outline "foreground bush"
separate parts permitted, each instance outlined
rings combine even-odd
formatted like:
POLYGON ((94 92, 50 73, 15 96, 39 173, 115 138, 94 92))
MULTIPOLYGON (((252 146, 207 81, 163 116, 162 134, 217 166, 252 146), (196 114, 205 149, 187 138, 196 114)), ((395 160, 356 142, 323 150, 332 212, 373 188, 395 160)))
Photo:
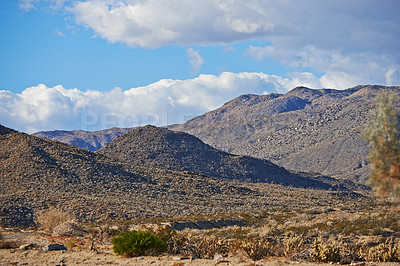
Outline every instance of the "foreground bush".
POLYGON ((166 250, 166 244, 158 237, 149 232, 139 231, 126 231, 121 233, 118 237, 116 237, 112 240, 114 252, 117 254, 129 257, 145 255, 156 255, 161 253, 166 250))

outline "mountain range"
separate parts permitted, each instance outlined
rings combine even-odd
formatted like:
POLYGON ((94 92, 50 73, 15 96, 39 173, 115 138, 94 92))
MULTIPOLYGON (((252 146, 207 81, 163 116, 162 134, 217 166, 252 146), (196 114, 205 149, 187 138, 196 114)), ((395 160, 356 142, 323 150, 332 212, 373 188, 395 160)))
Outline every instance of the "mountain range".
POLYGON ((314 90, 300 86, 285 94, 253 95, 243 95, 214 110, 180 125, 172 125, 162 128, 147 126, 130 129, 112 129, 94 132, 76 131, 60 131, 40 132, 33 135, 18 132, 0 125, 0 225, 7 226, 23 225, 28 226, 34 223, 34 215, 37 211, 54 206, 69 212, 79 221, 86 222, 194 215, 256 211, 265 208, 288 206, 299 208, 314 206, 338 204, 357 204, 368 199, 366 187, 360 184, 368 177, 369 169, 367 160, 368 146, 359 136, 375 105, 374 98, 380 93, 390 90, 400 94, 400 87, 388 87, 367 85, 341 91, 328 89, 314 90))
MULTIPOLYGON (((370 172, 368 165, 367 155, 369 150, 367 143, 363 140, 360 133, 371 116, 371 111, 375 106, 375 96, 385 91, 391 90, 400 95, 400 87, 390 87, 367 85, 343 90, 323 89, 317 90, 304 87, 298 87, 285 94, 253 95, 243 95, 225 104, 219 108, 179 125, 173 125, 168 128, 189 133, 197 137, 206 143, 220 150, 235 154, 246 155, 269 160, 290 170, 319 173, 328 176, 364 183, 370 172)), ((397 109, 400 110, 400 106, 397 102, 397 109)))
MULTIPOLYGON (((0 226, 30 226, 34 224, 34 216, 37 211, 54 207, 69 212, 79 222, 93 222, 140 219, 147 218, 198 215, 212 215, 220 213, 238 213, 263 210, 261 209, 286 206, 298 208, 308 208, 312 206, 351 203, 355 204, 368 198, 349 191, 350 187, 333 185, 333 179, 308 179, 303 175, 282 176, 283 183, 302 181, 304 185, 319 189, 301 188, 294 189, 295 183, 291 186, 267 183, 241 182, 234 180, 216 178, 191 171, 177 171, 165 169, 161 167, 143 166, 122 158, 117 151, 108 150, 108 146, 113 147, 113 141, 103 148, 101 152, 96 153, 54 140, 43 139, 0 126, 0 199, 2 203, 0 210, 0 226)), ((139 131, 154 131, 161 135, 182 134, 191 139, 196 139, 185 133, 171 133, 168 129, 145 128, 134 129, 116 139, 116 146, 139 131)), ((265 170, 271 169, 287 171, 265 161, 265 170)), ((150 147, 142 147, 147 152, 150 147)), ((219 153, 214 149, 210 148, 212 152, 219 153)), ((355 185, 353 189, 360 189, 355 185)))
POLYGON ((233 155, 225 152, 220 151, 204 143, 196 137, 183 132, 172 131, 165 128, 160 128, 148 125, 148 126, 133 129, 115 139, 97 152, 98 153, 125 163, 153 168, 157 168, 178 171, 188 171, 198 173, 210 177, 231 180, 273 183, 296 187, 328 189, 334 189, 340 186, 354 189, 354 184, 347 184, 328 177, 295 172, 291 172, 268 161, 248 156, 233 155))
POLYGON ((92 151, 96 151, 105 145, 113 140, 120 135, 130 130, 126 128, 114 128, 116 127, 108 129, 91 132, 79 130, 69 131, 63 130, 47 131, 43 131, 32 134, 33 136, 55 140, 57 140, 65 143, 92 151))
MULTIPOLYGON (((374 96, 391 89, 400 95, 400 87, 389 87, 374 85, 363 85, 344 90, 324 89, 312 89, 304 87, 297 87, 285 94, 251 95, 242 95, 226 103, 219 108, 181 124, 167 126, 171 130, 185 132, 197 137, 205 143, 216 149, 237 155, 249 156, 267 160, 292 171, 311 172, 355 182, 364 183, 370 174, 367 157, 369 148, 366 142, 361 138, 360 134, 366 123, 370 118, 371 112, 375 105, 374 96)), ((128 130, 114 128, 104 131, 91 132, 73 131, 66 131, 61 135, 53 131, 41 132, 34 135, 64 142, 94 151, 128 130), (88 140, 95 137, 102 140, 94 144, 88 140)), ((400 104, 396 107, 400 110, 400 104)))

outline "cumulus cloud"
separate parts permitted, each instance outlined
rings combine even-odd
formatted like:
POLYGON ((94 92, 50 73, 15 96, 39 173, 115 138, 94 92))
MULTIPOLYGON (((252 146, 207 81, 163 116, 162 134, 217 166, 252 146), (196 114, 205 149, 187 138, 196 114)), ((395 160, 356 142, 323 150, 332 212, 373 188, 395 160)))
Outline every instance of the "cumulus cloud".
POLYGON ((152 124, 160 126, 176 123, 181 123, 196 116, 217 108, 226 102, 244 93, 262 94, 275 92, 283 93, 297 85, 318 85, 316 81, 312 79, 312 74, 306 73, 288 78, 260 73, 237 73, 225 72, 218 75, 199 75, 196 79, 178 80, 165 79, 143 87, 132 88, 124 91, 118 88, 105 92, 92 90, 86 91, 75 89, 67 89, 60 85, 50 88, 43 84, 25 89, 22 93, 17 94, 9 91, 0 91, 0 121, 6 126, 25 132, 34 132, 42 130, 71 129, 95 130, 113 127, 132 127, 141 125, 152 124))
POLYGON ((185 45, 196 44, 227 43, 261 37, 273 29, 273 25, 264 19, 264 15, 258 11, 254 4, 241 1, 212 0, 194 1, 168 0, 144 0, 140 1, 124 0, 90 0, 77 2, 69 10, 75 14, 77 22, 94 30, 95 33, 111 42, 123 42, 133 47, 138 46, 146 48, 155 48, 166 45, 185 45))
POLYGON ((390 75, 390 69, 400 69, 400 55, 397 50, 400 45, 399 31, 400 27, 399 5, 389 0, 320 1, 314 0, 300 2, 293 0, 284 1, 278 0, 267 1, 253 0, 244 1, 238 0, 215 0, 193 1, 169 0, 89 0, 76 2, 69 10, 74 13, 77 22, 91 29, 99 36, 111 42, 123 42, 132 47, 155 48, 167 45, 205 45, 223 43, 228 44, 240 41, 259 39, 265 40, 269 45, 249 47, 247 54, 259 61, 269 57, 287 66, 297 68, 301 73, 305 67, 324 74, 324 84, 340 88, 351 86, 357 83, 376 83, 387 84, 388 80, 393 84, 399 84, 400 80, 394 75, 390 75))
POLYGON ((191 48, 188 48, 186 51, 189 58, 190 63, 192 67, 193 71, 197 73, 201 68, 204 62, 204 60, 199 51, 197 51, 191 48))

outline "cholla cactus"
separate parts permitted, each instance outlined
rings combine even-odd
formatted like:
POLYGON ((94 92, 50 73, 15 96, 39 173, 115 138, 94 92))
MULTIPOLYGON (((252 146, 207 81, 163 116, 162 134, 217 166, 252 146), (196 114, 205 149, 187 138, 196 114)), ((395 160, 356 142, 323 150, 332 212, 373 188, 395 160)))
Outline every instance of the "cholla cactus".
POLYGON ((304 240, 303 236, 295 235, 291 234, 288 238, 285 239, 284 244, 284 254, 285 256, 289 256, 295 253, 298 253, 303 244, 303 240, 304 240))
POLYGON ((253 261, 257 261, 262 259, 270 254, 271 254, 272 247, 272 243, 263 239, 255 238, 249 238, 241 241, 240 248, 247 253, 247 254, 253 261))
POLYGON ((386 242, 382 243, 377 246, 370 249, 369 248, 368 257, 370 261, 381 262, 396 262, 400 261, 400 253, 399 244, 395 245, 393 242, 389 242, 389 240, 386 240, 386 242))
POLYGON ((339 262, 341 258, 340 253, 340 248, 333 245, 327 245, 323 244, 316 240, 315 241, 313 247, 313 251, 312 256, 316 261, 323 262, 339 262))

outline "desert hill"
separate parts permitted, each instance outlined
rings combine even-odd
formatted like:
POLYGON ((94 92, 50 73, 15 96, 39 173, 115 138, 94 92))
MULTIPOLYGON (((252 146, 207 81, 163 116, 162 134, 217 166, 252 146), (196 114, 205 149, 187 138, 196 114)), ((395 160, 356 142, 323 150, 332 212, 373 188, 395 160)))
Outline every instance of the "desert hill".
POLYGON ((390 90, 400 94, 400 87, 390 87, 366 85, 343 90, 324 89, 316 90, 303 87, 296 88, 285 94, 257 95, 243 95, 225 104, 221 107, 189 121, 181 125, 171 125, 170 129, 182 131, 192 134, 211 146, 229 153, 252 156, 269 160, 288 169, 307 172, 315 172, 334 177, 363 183, 369 175, 369 169, 367 160, 368 146, 359 135, 370 116, 370 110, 374 108, 374 97, 383 91, 390 90))
POLYGON ((62 130, 48 131, 43 131, 32 134, 33 136, 55 140, 92 151, 96 151, 120 135, 128 131, 130 129, 120 128, 112 128, 110 129, 102 130, 91 132, 79 130, 69 131, 62 130))
POLYGON ((242 181, 276 183, 288 186, 312 188, 330 189, 349 186, 353 189, 355 188, 349 183, 343 183, 339 184, 335 179, 319 176, 315 176, 304 173, 299 173, 291 172, 268 161, 246 156, 239 156, 220 151, 204 143, 194 136, 181 132, 175 132, 167 129, 148 125, 148 126, 133 129, 122 135, 102 148, 97 153, 113 158, 119 161, 152 168, 159 168, 177 171, 189 171, 199 173, 211 177, 242 181))
POLYGON ((33 225, 33 215, 39 210, 55 207, 71 213, 79 222, 94 222, 131 219, 196 215, 208 215, 220 213, 236 213, 254 211, 275 207, 288 206, 299 208, 308 208, 312 206, 339 204, 357 203, 366 199, 352 192, 304 189, 261 183, 247 183, 221 180, 190 172, 181 172, 136 166, 119 162, 114 159, 56 141, 39 138, 22 133, 15 132, 0 125, 0 132, 9 132, 0 136, 0 215, 0 226, 33 225))

